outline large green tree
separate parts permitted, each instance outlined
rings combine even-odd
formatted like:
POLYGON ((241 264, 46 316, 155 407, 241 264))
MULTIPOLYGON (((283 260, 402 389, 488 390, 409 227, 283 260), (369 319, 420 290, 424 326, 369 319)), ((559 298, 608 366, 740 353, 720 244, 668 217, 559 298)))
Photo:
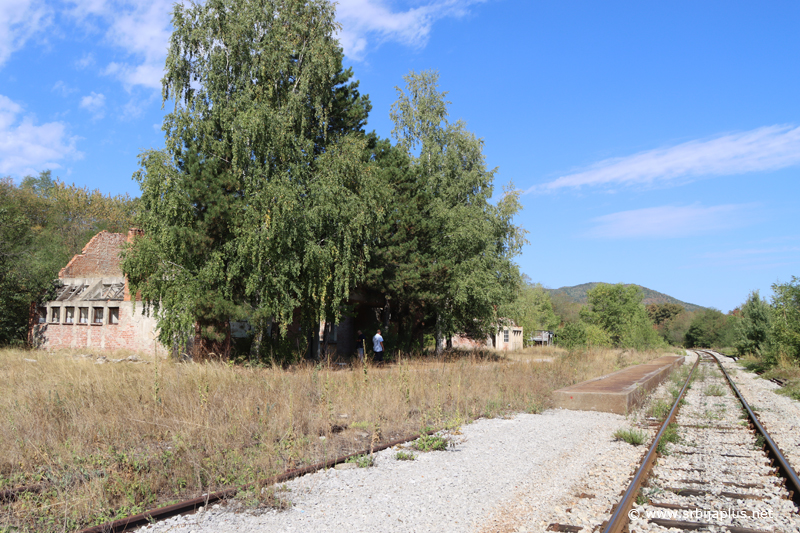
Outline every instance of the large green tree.
POLYGON ((783 356, 800 363, 800 278, 792 275, 792 281, 784 283, 777 283, 772 285, 773 292, 772 303, 773 310, 772 333, 772 339, 775 345, 772 361, 777 362, 777 356, 783 356))
POLYGON ((336 321, 342 304, 355 280, 363 274, 370 231, 381 214, 374 175, 364 171, 362 129, 370 106, 341 66, 342 53, 333 35, 337 28, 332 3, 322 0, 211 0, 176 6, 163 86, 163 101, 173 100, 175 108, 165 117, 166 149, 143 152, 140 171, 135 174, 142 191, 139 223, 143 232, 126 255, 123 265, 133 287, 157 314, 162 342, 178 342, 194 329, 199 351, 227 352, 228 319, 247 316, 257 327, 276 319, 283 330, 298 317, 310 333, 318 320, 336 321))
POLYGON ((588 305, 580 310, 580 315, 582 320, 589 324, 598 326, 606 332, 615 346, 643 349, 654 347, 662 343, 642 302, 644 296, 639 286, 619 284, 614 285, 606 284, 599 284, 587 293, 588 305))
POLYGON ((491 204, 494 170, 487 170, 483 153, 483 141, 467 130, 463 121, 448 121, 446 93, 439 91, 437 72, 411 73, 405 77, 406 89, 397 88, 398 98, 392 106, 393 134, 399 143, 395 151, 383 145, 381 157, 390 158, 395 169, 383 171, 389 193, 386 221, 379 235, 381 245, 377 247, 370 275, 371 284, 382 288, 395 306, 414 316, 413 321, 433 325, 438 353, 442 351, 446 338, 456 332, 467 331, 484 334, 496 327, 497 307, 512 300, 519 284, 519 274, 511 259, 519 252, 524 240, 524 232, 512 223, 519 208, 518 193, 509 187, 500 201, 491 204))
POLYGON ((761 298, 758 291, 754 291, 749 294, 746 302, 740 308, 740 319, 735 326, 736 338, 735 346, 739 355, 751 354, 757 356, 764 355, 768 347, 772 318, 772 310, 767 302, 761 298))
POLYGON ((528 346, 530 338, 534 337, 536 330, 553 330, 559 325, 560 321, 554 310, 549 294, 540 284, 531 282, 530 278, 523 274, 520 289, 514 301, 506 306, 500 308, 500 315, 510 318, 518 325, 523 327, 524 335, 524 345, 528 346))
POLYGON ((692 321, 685 335, 685 346, 689 348, 696 347, 718 348, 719 349, 731 346, 735 341, 735 318, 724 314, 718 310, 714 309, 704 309, 693 314, 692 321))

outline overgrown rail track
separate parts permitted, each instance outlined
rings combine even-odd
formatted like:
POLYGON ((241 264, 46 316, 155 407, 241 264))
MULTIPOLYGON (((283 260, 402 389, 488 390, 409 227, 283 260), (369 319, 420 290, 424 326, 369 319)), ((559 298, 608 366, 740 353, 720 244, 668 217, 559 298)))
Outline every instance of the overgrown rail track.
POLYGON ((697 360, 670 411, 661 426, 628 488, 614 509, 612 516, 602 527, 603 533, 619 533, 625 531, 666 531, 672 528, 683 530, 726 531, 737 533, 800 532, 800 479, 765 429, 713 352, 699 350, 697 360), (673 445, 666 445, 664 440, 673 440, 673 445))

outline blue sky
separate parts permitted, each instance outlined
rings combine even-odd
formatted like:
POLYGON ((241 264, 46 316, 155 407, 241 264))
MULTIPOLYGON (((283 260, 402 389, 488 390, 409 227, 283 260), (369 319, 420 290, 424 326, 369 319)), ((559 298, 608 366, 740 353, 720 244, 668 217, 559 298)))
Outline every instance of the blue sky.
MULTIPOLYGON (((387 138, 390 134, 389 109, 408 70, 436 69, 452 103, 451 118, 466 120, 469 129, 484 139, 487 165, 497 167, 496 188, 511 180, 521 190, 524 209, 517 221, 529 231, 529 244, 517 260, 523 273, 551 288, 593 281, 637 283, 686 301, 727 311, 739 305, 754 288, 769 296, 771 284, 800 274, 800 229, 797 224, 800 171, 800 5, 796 2, 644 2, 391 0, 341 0, 338 10, 347 60, 374 105, 368 128, 387 138)), ((170 30, 171 1, 80 1, 0 0, 0 175, 17 179, 49 168, 62 179, 109 193, 139 195, 132 177, 141 150, 163 145, 160 81, 170 30)))

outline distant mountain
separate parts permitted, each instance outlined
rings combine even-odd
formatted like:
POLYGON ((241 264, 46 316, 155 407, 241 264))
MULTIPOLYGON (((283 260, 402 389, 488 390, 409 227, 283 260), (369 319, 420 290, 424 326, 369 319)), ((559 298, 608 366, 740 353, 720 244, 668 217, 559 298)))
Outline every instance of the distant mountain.
MULTIPOLYGON (((556 289, 546 289, 552 296, 557 295, 563 295, 569 300, 578 303, 587 304, 587 292, 599 284, 598 282, 591 282, 569 287, 563 287, 556 289)), ((635 285, 643 291, 644 295, 643 303, 646 305, 650 304, 673 303, 681 305, 688 311, 695 311, 704 309, 704 307, 689 303, 684 302, 670 296, 639 285, 635 285)), ((627 286, 634 284, 624 284, 627 286)))

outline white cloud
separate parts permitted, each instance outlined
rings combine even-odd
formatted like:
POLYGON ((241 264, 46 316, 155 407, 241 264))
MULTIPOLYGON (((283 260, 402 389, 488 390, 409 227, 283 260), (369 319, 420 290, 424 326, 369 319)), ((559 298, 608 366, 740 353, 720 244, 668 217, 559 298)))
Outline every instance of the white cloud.
POLYGON ((337 20, 343 25, 338 37, 348 58, 359 60, 365 57, 369 43, 373 40, 378 42, 395 41, 411 47, 423 47, 427 42, 432 26, 436 21, 446 17, 460 17, 468 13, 468 6, 485 0, 437 0, 402 11, 393 11, 386 0, 338 0, 337 10, 337 20))
POLYGON ((51 91, 60 93, 61 95, 65 97, 72 93, 76 92, 78 90, 75 88, 70 86, 61 80, 58 80, 54 85, 51 91))
MULTIPOLYGON (((131 56, 129 62, 111 63, 105 69, 105 73, 116 77, 128 87, 139 86, 156 89, 160 88, 171 30, 171 14, 174 4, 173 0, 135 0, 125 1, 103 0, 80 0, 75 2, 72 13, 79 21, 87 21, 95 16, 108 25, 105 38, 109 43, 125 50, 131 56)), ((85 57, 81 60, 91 61, 92 57, 85 57)))
POLYGON ((41 0, 11 0, 0 2, 0 67, 6 62, 15 50, 19 50, 33 34, 45 28, 50 23, 52 16, 50 10, 41 0))
POLYGON ((23 108, 17 103, 0 94, 0 174, 9 174, 19 176, 37 173, 41 170, 48 168, 52 169, 61 168, 59 161, 81 158, 83 154, 75 149, 77 138, 69 136, 66 131, 66 125, 61 122, 53 122, 37 125, 33 117, 22 116, 23 108))
POLYGON ((84 53, 81 58, 75 62, 76 66, 81 70, 86 68, 95 64, 95 59, 93 53, 84 53))
POLYGON ((752 219, 752 212, 756 206, 752 204, 729 204, 705 207, 698 205, 680 207, 676 206, 664 206, 624 211, 598 217, 592 220, 595 225, 586 235, 590 237, 615 239, 622 238, 668 238, 685 237, 712 233, 745 225, 752 219))
POLYGON ((106 97, 101 93, 90 92, 91 94, 83 97, 80 102, 79 106, 84 109, 92 113, 94 119, 101 119, 104 115, 106 97))
POLYGON ((548 192, 565 188, 629 186, 678 183, 705 176, 737 175, 749 172, 774 170, 800 164, 800 128, 786 125, 776 125, 717 137, 712 139, 691 141, 671 147, 651 150, 625 157, 606 159, 582 171, 563 176, 544 184, 531 187, 526 192, 548 192))

